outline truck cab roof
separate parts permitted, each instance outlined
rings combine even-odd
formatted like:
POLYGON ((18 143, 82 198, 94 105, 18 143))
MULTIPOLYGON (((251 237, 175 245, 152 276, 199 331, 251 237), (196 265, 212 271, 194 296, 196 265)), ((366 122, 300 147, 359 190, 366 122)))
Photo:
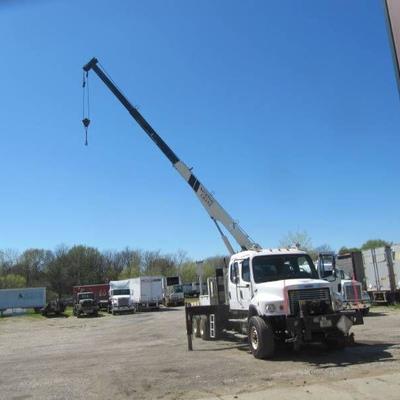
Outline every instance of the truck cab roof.
POLYGON ((299 255, 308 254, 304 251, 300 250, 296 248, 264 248, 266 249, 254 250, 247 250, 239 252, 231 256, 231 261, 239 261, 248 258, 252 258, 256 256, 278 255, 299 254, 299 255))

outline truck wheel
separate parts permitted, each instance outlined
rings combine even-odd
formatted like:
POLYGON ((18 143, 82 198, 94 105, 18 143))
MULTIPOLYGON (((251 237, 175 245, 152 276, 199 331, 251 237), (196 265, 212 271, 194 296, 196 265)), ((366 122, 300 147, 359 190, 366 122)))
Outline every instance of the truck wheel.
POLYGON ((370 309, 368 308, 364 308, 362 311, 363 316, 369 315, 368 314, 370 309))
POLYGON ((203 316, 200 317, 200 321, 199 325, 200 331, 200 335, 202 339, 207 341, 210 340, 210 332, 209 321, 208 317, 203 315, 203 316))
POLYGON ((198 316, 194 316, 192 320, 192 328, 194 337, 199 338, 201 337, 200 328, 200 319, 198 316))
POLYGON ((254 357, 259 359, 270 358, 274 355, 275 345, 273 333, 271 328, 267 322, 258 316, 254 316, 249 319, 248 334, 248 338, 251 351, 254 357))
POLYGON ((111 312, 113 316, 116 315, 116 311, 114 310, 111 311, 111 312))

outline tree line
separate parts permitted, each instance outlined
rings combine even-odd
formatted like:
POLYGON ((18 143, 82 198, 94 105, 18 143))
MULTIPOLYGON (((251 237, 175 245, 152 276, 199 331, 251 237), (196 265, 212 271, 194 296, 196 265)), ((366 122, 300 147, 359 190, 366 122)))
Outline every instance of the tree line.
MULTIPOLYGON (((197 280, 197 269, 196 262, 188 257, 185 252, 179 251, 173 254, 164 254, 159 251, 150 251, 128 248, 118 251, 101 251, 96 248, 82 245, 78 245, 70 247, 62 246, 58 247, 54 251, 34 248, 25 250, 21 253, 11 250, 0 251, 0 289, 22 287, 48 287, 48 298, 67 297, 72 296, 72 287, 76 285, 106 283, 112 280, 124 279, 149 275, 174 276, 179 274, 184 282, 192 282, 197 280)), ((204 279, 215 274, 215 268, 224 266, 224 256, 213 256, 202 261, 204 279)))
MULTIPOLYGON (((132 278, 140 276, 152 275, 171 276, 180 275, 183 282, 192 282, 198 280, 196 262, 188 257, 182 250, 172 254, 164 254, 159 251, 126 248, 118 251, 101 251, 96 248, 82 245, 77 245, 72 247, 60 246, 53 251, 45 249, 31 248, 20 253, 12 250, 0 250, 0 288, 35 287, 45 286, 48 290, 49 298, 61 297, 70 297, 72 293, 72 287, 76 285, 106 283, 112 280, 132 278)), ((312 245, 311 237, 305 231, 289 232, 279 243, 279 247, 288 247, 297 243, 301 249, 307 251, 315 261, 319 252, 332 251, 331 246, 324 244, 316 247, 312 245)), ((203 279, 215 275, 215 268, 225 266, 224 256, 214 256, 203 260, 203 279)), ((365 242, 360 248, 343 246, 339 249, 338 254, 390 245, 392 243, 379 239, 373 239, 365 242)))

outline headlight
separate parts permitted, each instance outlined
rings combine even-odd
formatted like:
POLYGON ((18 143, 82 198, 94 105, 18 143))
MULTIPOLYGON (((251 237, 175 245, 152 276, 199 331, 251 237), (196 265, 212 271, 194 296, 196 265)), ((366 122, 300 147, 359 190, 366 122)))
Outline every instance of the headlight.
POLYGON ((274 313, 276 309, 275 305, 273 304, 266 304, 265 309, 267 313, 274 313))

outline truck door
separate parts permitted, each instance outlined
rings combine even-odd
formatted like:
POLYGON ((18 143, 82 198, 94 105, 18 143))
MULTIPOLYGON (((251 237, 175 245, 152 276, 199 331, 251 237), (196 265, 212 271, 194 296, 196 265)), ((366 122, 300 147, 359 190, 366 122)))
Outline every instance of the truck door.
POLYGON ((235 261, 235 262, 231 263, 229 267, 229 281, 228 285, 229 291, 228 290, 229 300, 230 309, 235 310, 241 309, 241 307, 238 300, 239 299, 238 294, 238 288, 240 276, 239 269, 239 263, 235 261))
POLYGON ((240 275, 240 279, 238 287, 238 301, 242 309, 248 310, 252 296, 251 284, 250 277, 250 264, 249 259, 244 259, 239 265, 240 275))
POLYGON ((250 306, 251 295, 249 259, 238 261, 233 262, 230 266, 229 277, 229 298, 230 308, 234 310, 248 310, 249 304, 250 306))

